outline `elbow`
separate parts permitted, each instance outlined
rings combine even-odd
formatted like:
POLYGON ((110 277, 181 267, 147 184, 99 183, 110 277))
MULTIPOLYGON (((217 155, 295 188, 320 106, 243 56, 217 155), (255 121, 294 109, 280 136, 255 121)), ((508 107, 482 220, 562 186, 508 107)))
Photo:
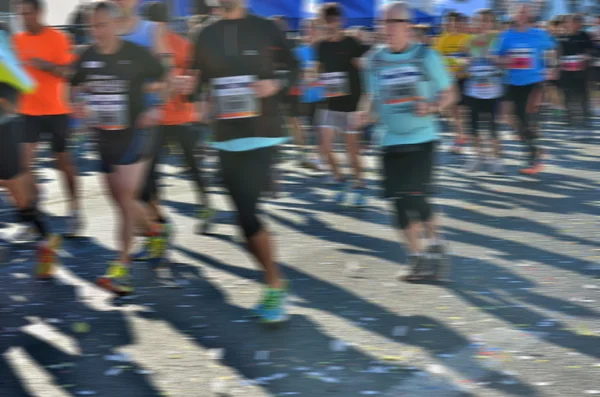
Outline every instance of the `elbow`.
POLYGON ((459 103, 459 89, 457 85, 453 85, 452 89, 448 90, 445 94, 447 98, 448 104, 448 106, 453 106, 459 103))

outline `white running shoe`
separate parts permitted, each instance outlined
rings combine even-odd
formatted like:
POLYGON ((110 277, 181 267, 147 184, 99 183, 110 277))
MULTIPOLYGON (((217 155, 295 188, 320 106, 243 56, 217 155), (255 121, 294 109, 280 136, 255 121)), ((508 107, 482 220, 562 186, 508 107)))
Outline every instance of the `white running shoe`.
POLYGON ((494 174, 501 175, 506 173, 505 166, 503 160, 499 158, 495 159, 491 162, 491 172, 494 174))
POLYGON ((475 156, 467 162, 466 166, 466 170, 469 172, 477 172, 481 170, 482 168, 483 162, 479 156, 475 156))

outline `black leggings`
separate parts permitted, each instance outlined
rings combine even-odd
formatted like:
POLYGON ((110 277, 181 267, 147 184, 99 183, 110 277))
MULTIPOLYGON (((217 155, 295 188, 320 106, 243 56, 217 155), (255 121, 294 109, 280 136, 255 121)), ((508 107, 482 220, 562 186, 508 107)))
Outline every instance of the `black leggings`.
POLYGON ((568 125, 583 128, 588 128, 590 125, 591 115, 590 98, 588 88, 588 80, 584 78, 565 78, 561 80, 561 86, 565 94, 565 100, 567 111, 567 121, 568 125))
POLYGON ((152 153, 152 160, 144 188, 142 192, 142 199, 145 203, 158 198, 158 174, 156 169, 159 159, 160 152, 165 144, 170 141, 177 141, 182 149, 185 161, 192 175, 192 177, 197 187, 199 202, 206 206, 209 205, 206 190, 206 185, 197 164, 196 158, 194 152, 199 136, 198 130, 193 126, 187 125, 173 125, 161 126, 157 132, 155 144, 152 153))
POLYGON ((247 240, 254 236, 263 228, 258 215, 258 203, 262 194, 270 183, 271 175, 271 166, 273 162, 273 147, 268 147, 247 151, 237 152, 219 151, 219 155, 224 185, 229 193, 238 213, 238 223, 242 229, 247 240))
POLYGON ((483 114, 490 114, 490 133, 493 139, 497 139, 498 137, 496 123, 498 108, 498 99, 482 99, 470 97, 468 103, 470 108, 471 124, 471 132, 475 137, 479 137, 479 122, 483 114))
POLYGON ((402 230, 406 229, 410 224, 412 219, 416 218, 422 222, 426 222, 430 220, 432 215, 432 209, 426 195, 406 195, 400 198, 396 198, 394 203, 396 208, 397 225, 402 230))
POLYGON ((536 160, 539 153, 536 141, 537 135, 534 128, 535 113, 528 113, 527 110, 532 94, 541 88, 541 84, 536 83, 534 84, 521 86, 509 85, 508 88, 508 99, 514 103, 514 110, 519 122, 519 132, 529 151, 531 161, 532 160, 536 160))

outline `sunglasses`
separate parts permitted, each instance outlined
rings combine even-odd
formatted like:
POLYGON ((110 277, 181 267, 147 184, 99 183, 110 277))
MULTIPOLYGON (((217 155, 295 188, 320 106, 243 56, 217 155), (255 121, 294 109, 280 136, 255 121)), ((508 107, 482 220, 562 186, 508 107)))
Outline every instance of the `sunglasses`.
POLYGON ((389 25, 387 24, 405 23, 409 23, 413 22, 409 19, 383 19, 378 21, 381 22, 379 23, 389 25))

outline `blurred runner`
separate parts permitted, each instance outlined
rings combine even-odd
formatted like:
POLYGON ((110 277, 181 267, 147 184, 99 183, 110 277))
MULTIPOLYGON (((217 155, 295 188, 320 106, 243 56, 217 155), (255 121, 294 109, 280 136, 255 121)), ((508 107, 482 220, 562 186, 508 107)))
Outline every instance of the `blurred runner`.
MULTIPOLYGON (((200 131, 196 128, 197 116, 193 105, 188 99, 195 86, 195 78, 191 78, 188 74, 191 60, 189 59, 192 48, 191 42, 174 32, 166 30, 166 44, 173 56, 174 76, 174 86, 168 101, 164 106, 161 124, 158 131, 152 156, 153 160, 150 167, 149 180, 145 188, 144 197, 158 199, 158 174, 156 169, 161 151, 168 142, 177 142, 183 153, 184 158, 196 188, 199 208, 196 212, 201 223, 198 228, 198 232, 202 234, 208 233, 212 226, 216 211, 211 205, 206 183, 198 167, 195 155, 195 149, 198 143, 200 131)), ((161 2, 148 3, 148 20, 158 23, 167 23, 170 19, 167 6, 161 2)))
POLYGON ((469 63, 467 71, 469 76, 465 83, 465 93, 470 108, 471 130, 476 155, 467 164, 467 171, 474 172, 481 170, 486 162, 486 155, 484 151, 485 135, 480 134, 479 123, 483 114, 489 115, 489 127, 490 141, 493 153, 490 163, 491 173, 501 174, 505 172, 502 157, 502 150, 497 123, 497 114, 499 110, 499 99, 503 93, 502 75, 489 53, 491 47, 497 36, 493 31, 495 24, 495 16, 491 10, 486 9, 478 12, 474 20, 474 29, 478 32, 467 45, 469 56, 469 63))
POLYGON ((281 64, 289 71, 287 82, 291 87, 297 83, 298 64, 281 31, 273 22, 248 13, 245 0, 221 0, 223 19, 212 24, 201 30, 195 42, 193 61, 193 69, 198 71, 200 78, 197 91, 200 120, 208 119, 211 114, 215 115, 215 146, 219 152, 223 181, 237 211, 238 223, 246 238, 249 251, 265 271, 266 288, 263 299, 255 308, 255 312, 264 323, 281 323, 289 318, 286 307, 288 287, 275 260, 273 241, 258 216, 258 203, 261 195, 270 183, 274 152, 274 148, 287 140, 281 131, 282 120, 278 101, 283 88, 276 78, 276 70, 281 64))
POLYGON ((359 124, 363 124, 371 117, 377 118, 380 126, 383 130, 382 144, 383 153, 382 164, 383 168, 385 197, 392 200, 395 209, 397 226, 403 233, 407 244, 410 272, 401 278, 405 281, 415 282, 431 278, 444 278, 447 271, 442 264, 447 264, 446 248, 439 235, 436 219, 430 200, 437 142, 439 138, 438 118, 441 112, 450 108, 456 100, 452 86, 453 82, 439 54, 428 47, 414 42, 410 33, 412 13, 404 3, 392 3, 384 8, 382 19, 388 42, 368 55, 365 71, 365 94, 357 118, 359 124), (420 239, 424 229, 429 240, 429 247, 425 249, 420 239), (427 261, 426 252, 436 256, 433 268, 427 261))
POLYGON ((520 135, 527 147, 528 153, 527 165, 521 169, 521 173, 528 175, 538 174, 543 168, 540 148, 538 142, 538 134, 536 130, 537 118, 539 110, 538 106, 543 82, 546 80, 544 60, 545 52, 554 49, 554 42, 548 33, 542 30, 531 27, 531 16, 530 7, 526 4, 517 6, 515 16, 515 26, 507 31, 501 34, 492 53, 498 56, 497 62, 507 71, 508 85, 507 90, 508 100, 514 103, 515 113, 518 119, 520 135))
POLYGON ((446 30, 441 34, 436 43, 435 47, 443 56, 450 70, 457 79, 459 95, 459 102, 449 110, 449 116, 453 121, 455 128, 455 136, 454 143, 450 150, 454 153, 461 154, 463 150, 462 147, 466 143, 463 124, 465 99, 464 92, 466 56, 466 46, 471 36, 464 32, 466 26, 461 23, 461 17, 458 13, 452 12, 446 16, 446 30))
POLYGON ((357 131, 351 128, 349 117, 357 108, 361 93, 361 83, 359 74, 360 66, 360 60, 366 49, 354 38, 344 36, 342 6, 337 3, 328 3, 323 6, 322 16, 327 28, 327 38, 319 43, 317 50, 321 82, 324 86, 327 103, 327 108, 319 111, 320 135, 322 157, 327 159, 333 175, 332 183, 336 185, 337 193, 334 200, 340 204, 345 202, 350 193, 354 193, 354 197, 350 199, 351 204, 357 207, 366 206, 365 187, 362 177, 362 166, 360 160, 360 149, 361 131, 357 131), (349 160, 354 172, 354 185, 347 184, 333 152, 333 146, 336 132, 344 134, 346 139, 346 148, 349 160))
POLYGON ((34 195, 35 200, 39 200, 39 192, 36 186, 33 169, 39 142, 42 134, 50 133, 51 137, 51 149, 55 156, 58 168, 63 173, 69 196, 69 215, 66 234, 75 236, 82 227, 77 181, 77 171, 73 160, 68 150, 68 145, 70 133, 69 122, 70 107, 67 100, 67 82, 66 77, 73 59, 71 44, 66 36, 59 31, 43 24, 42 17, 46 6, 43 0, 20 0, 20 13, 25 31, 17 34, 13 38, 14 48, 26 70, 36 83, 36 88, 31 92, 23 95, 18 112, 23 115, 24 143, 23 163, 27 179, 34 195))
MULTIPOLYGON (((315 47, 320 40, 321 34, 321 27, 317 19, 307 19, 303 21, 302 30, 302 41, 294 50, 296 57, 300 62, 302 72, 298 88, 298 92, 300 104, 298 113, 301 119, 300 128, 303 128, 303 137, 311 141, 319 140, 318 136, 317 111, 322 107, 324 91, 320 83, 317 67, 318 60, 315 47)), ((303 166, 319 171, 321 168, 321 163, 318 158, 319 154, 317 153, 317 159, 310 159, 305 155, 302 162, 303 166)))
POLYGON ((85 50, 77 62, 71 81, 74 97, 86 96, 76 104, 76 115, 85 120, 98 134, 98 148, 107 187, 119 211, 120 223, 117 235, 120 253, 118 259, 110 264, 105 275, 96 280, 100 286, 119 295, 127 295, 134 291, 131 273, 131 251, 135 221, 141 224, 147 235, 155 239, 153 257, 159 259, 164 255, 164 242, 161 238, 162 228, 150 221, 142 204, 138 199, 149 164, 152 142, 147 129, 155 125, 161 114, 159 106, 148 107, 144 94, 144 87, 149 80, 159 81, 166 69, 147 49, 121 39, 118 34, 118 19, 121 11, 111 2, 96 2, 91 9, 91 32, 95 43, 85 50))
MULTIPOLYGON (((138 12, 140 0, 115 0, 121 14, 118 19, 117 29, 122 39, 144 47, 157 57, 170 74, 172 70, 172 55, 166 44, 165 35, 165 26, 161 23, 157 23, 142 19, 138 12)), ((151 168, 147 168, 144 179, 146 182, 140 192, 142 200, 148 204, 150 215, 160 226, 160 236, 148 235, 144 245, 140 251, 132 256, 134 260, 151 260, 156 261, 152 252, 156 252, 157 246, 162 247, 162 256, 166 255, 173 233, 173 228, 166 215, 159 205, 159 201, 156 195, 156 172, 151 168)), ((166 93, 161 84, 154 85, 148 81, 145 99, 147 106, 163 106, 166 93)), ((150 126, 146 133, 150 135, 150 140, 153 144, 157 138, 157 131, 158 125, 150 126)), ((160 121, 160 117, 155 120, 160 121)))
POLYGON ((591 107, 589 91, 592 87, 591 74, 591 66, 594 44, 589 34, 582 29, 583 17, 579 15, 572 15, 567 17, 566 22, 568 29, 568 35, 560 43, 559 51, 560 73, 560 79, 565 95, 565 102, 567 106, 567 125, 570 129, 575 139, 587 138, 591 130, 591 107))
POLYGON ((23 153, 22 136, 25 131, 22 121, 16 113, 18 100, 21 93, 33 92, 35 88, 35 83, 18 62, 11 47, 8 28, 0 25, 0 186, 6 189, 18 210, 18 217, 21 222, 32 226, 41 239, 37 247, 36 271, 36 277, 40 279, 46 279, 54 276, 57 259, 56 251, 60 244, 60 237, 50 234, 50 229, 39 210, 28 184, 27 174, 24 170, 22 159, 23 153))

